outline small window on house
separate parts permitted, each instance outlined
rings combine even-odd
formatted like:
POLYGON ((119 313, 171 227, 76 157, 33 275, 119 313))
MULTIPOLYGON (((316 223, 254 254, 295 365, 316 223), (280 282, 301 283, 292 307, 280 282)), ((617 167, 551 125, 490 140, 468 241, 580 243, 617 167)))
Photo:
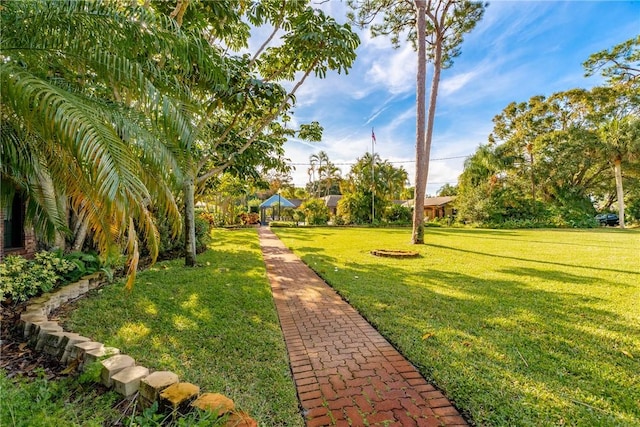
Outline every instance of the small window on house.
POLYGON ((19 248, 24 247, 24 200, 22 196, 18 194, 16 194, 11 205, 5 214, 4 219, 4 232, 3 241, 5 249, 19 248))

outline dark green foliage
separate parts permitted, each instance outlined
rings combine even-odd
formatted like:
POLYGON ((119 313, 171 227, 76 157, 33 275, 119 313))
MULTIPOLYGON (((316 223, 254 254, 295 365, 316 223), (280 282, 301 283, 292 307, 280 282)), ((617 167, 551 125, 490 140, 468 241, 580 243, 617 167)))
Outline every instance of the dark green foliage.
POLYGON ((96 253, 72 252, 63 256, 64 259, 74 264, 75 268, 69 271, 63 275, 64 281, 69 283, 77 281, 82 277, 100 271, 102 267, 102 262, 96 253))
POLYGON ((625 212, 629 219, 635 221, 640 221, 640 197, 635 197, 637 198, 632 199, 628 205, 627 206, 625 212))
POLYGON ((399 224, 410 224, 412 217, 412 211, 410 208, 400 205, 396 204, 392 204, 385 209, 382 216, 383 220, 390 223, 399 224))
MULTIPOLYGON (((174 254, 182 255, 184 252, 184 233, 177 236, 172 235, 170 225, 165 221, 160 220, 157 225, 159 233, 160 248, 159 252, 163 258, 174 254)), ((211 240, 210 234, 211 226, 210 221, 213 217, 213 214, 199 213, 195 219, 196 245, 196 252, 200 253, 204 252, 211 240)), ((148 255, 148 253, 143 253, 143 255, 148 255)))
POLYGON ((198 215, 195 220, 196 240, 196 252, 201 253, 206 250, 208 245, 211 241, 210 230, 210 226, 208 222, 200 216, 198 215))

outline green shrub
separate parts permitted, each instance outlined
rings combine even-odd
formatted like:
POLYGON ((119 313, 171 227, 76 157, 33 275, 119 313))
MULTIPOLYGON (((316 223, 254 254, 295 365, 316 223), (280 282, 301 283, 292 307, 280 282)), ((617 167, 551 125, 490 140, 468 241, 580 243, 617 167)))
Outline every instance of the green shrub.
POLYGON ((329 219, 329 211, 327 207, 322 199, 309 199, 300 206, 300 210, 304 213, 306 218, 307 224, 312 225, 326 225, 329 219))
POLYGON ((199 216, 196 216, 195 221, 196 252, 199 253, 206 251, 208 244, 211 243, 211 239, 210 232, 211 228, 208 221, 204 219, 199 216))
POLYGON ((305 213, 300 210, 295 210, 293 213, 293 219, 296 223, 301 222, 305 222, 306 218, 305 213))
POLYGON ((338 226, 342 226, 347 224, 345 220, 342 216, 338 215, 334 215, 332 218, 332 221, 334 225, 338 226))
POLYGON ((77 267, 63 274, 63 281, 69 283, 74 282, 78 280, 82 277, 102 270, 102 263, 98 255, 94 253, 73 252, 63 256, 64 259, 74 264, 77 267))
POLYGON ((412 210, 408 207, 396 204, 392 204, 387 206, 383 212, 383 220, 390 223, 399 224, 406 224, 411 223, 412 219, 412 210))
MULTIPOLYGON (((161 258, 172 257, 171 254, 181 256, 184 252, 185 245, 184 232, 177 236, 172 236, 169 226, 166 221, 160 221, 157 225, 160 237, 159 251, 161 258)), ((208 216, 213 214, 208 214, 203 212, 196 215, 195 220, 196 253, 201 253, 205 251, 211 240, 210 231, 212 226, 210 221, 213 217, 208 216)), ((143 247, 142 255, 149 255, 148 251, 143 247)))
POLYGON ((299 225, 295 222, 289 221, 271 221, 269 224, 270 227, 296 227, 299 225))
POLYGON ((214 227, 218 225, 222 220, 222 218, 218 218, 218 217, 219 216, 214 213, 208 212, 203 212, 198 215, 209 223, 211 227, 214 227))
POLYGON ((64 276, 77 268, 76 264, 61 258, 59 253, 43 251, 35 254, 33 260, 27 260, 23 257, 10 255, 4 258, 4 262, 0 263, 0 295, 4 298, 10 298, 15 301, 24 301, 31 297, 51 290, 57 285, 64 282, 64 276))

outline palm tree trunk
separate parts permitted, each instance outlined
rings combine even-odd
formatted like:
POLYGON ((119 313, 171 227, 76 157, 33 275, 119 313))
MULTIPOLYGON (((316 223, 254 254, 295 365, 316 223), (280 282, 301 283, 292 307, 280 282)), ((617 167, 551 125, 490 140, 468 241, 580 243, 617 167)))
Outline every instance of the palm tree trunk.
POLYGON ((77 218, 78 223, 75 230, 74 236, 74 241, 72 247, 72 251, 81 251, 84 245, 85 240, 88 233, 88 223, 85 219, 85 215, 81 215, 77 218))
POLYGON ((425 146, 426 94, 426 4, 424 0, 415 0, 416 11, 417 15, 417 36, 418 64, 416 83, 416 107, 417 111, 416 124, 416 163, 413 220, 412 244, 424 244, 424 203, 426 188, 426 179, 427 175, 424 171, 427 165, 425 146))
POLYGON ((186 176, 183 187, 185 210, 184 216, 185 226, 185 266, 196 266, 196 247, 195 224, 195 191, 194 176, 186 176))
POLYGON ((616 188, 618 204, 619 216, 619 220, 620 228, 625 228, 624 217, 625 210, 624 203, 624 195, 622 178, 621 167, 621 157, 618 156, 614 161, 614 169, 616 184, 616 188))

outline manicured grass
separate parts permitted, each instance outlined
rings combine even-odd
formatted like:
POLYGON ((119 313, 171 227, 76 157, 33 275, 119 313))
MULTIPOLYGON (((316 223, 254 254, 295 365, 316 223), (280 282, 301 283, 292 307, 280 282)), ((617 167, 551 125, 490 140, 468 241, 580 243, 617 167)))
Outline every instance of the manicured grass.
POLYGON ((640 232, 615 230, 528 230, 426 229, 425 245, 410 245, 410 229, 291 228, 274 230, 283 241, 337 290, 430 379, 479 425, 515 426, 570 425, 595 426, 640 426, 640 232), (422 257, 415 259, 377 258, 368 253, 374 249, 418 250, 422 257))
POLYGON ((182 379, 199 385, 202 391, 223 393, 235 401, 236 405, 248 413, 264 426, 303 426, 294 385, 291 379, 286 350, 261 255, 256 231, 252 228, 232 231, 215 230, 211 249, 198 257, 199 268, 183 268, 184 260, 163 262, 140 274, 131 293, 124 291, 122 284, 116 284, 102 290, 98 295, 82 301, 65 326, 69 329, 118 348, 135 358, 137 362, 154 370, 171 370, 182 379))
POLYGON ((0 426, 7 427, 68 427, 73 426, 98 427, 115 423, 120 417, 120 412, 112 407, 121 398, 113 392, 103 394, 97 393, 93 384, 87 383, 82 383, 71 378, 67 378, 57 381, 48 381, 43 375, 35 379, 8 379, 4 371, 0 370, 0 426))

